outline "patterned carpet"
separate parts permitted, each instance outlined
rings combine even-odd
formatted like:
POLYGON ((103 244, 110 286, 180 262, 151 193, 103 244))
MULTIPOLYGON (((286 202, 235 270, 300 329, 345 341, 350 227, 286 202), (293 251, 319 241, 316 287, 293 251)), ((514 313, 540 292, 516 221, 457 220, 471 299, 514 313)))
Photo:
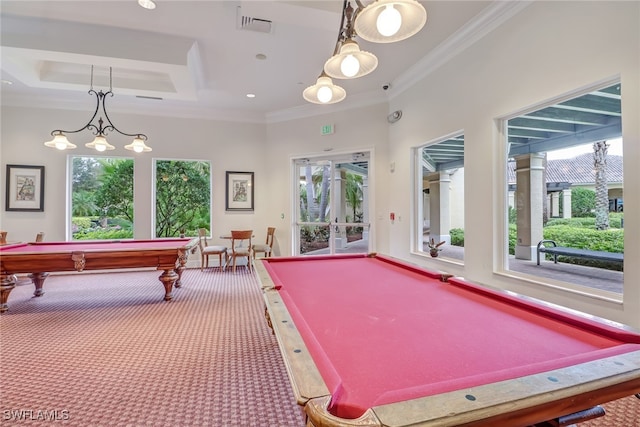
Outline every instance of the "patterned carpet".
POLYGON ((50 276, 44 284, 45 296, 32 298, 33 285, 18 286, 10 295, 8 312, 0 316, 2 383, 0 412, 1 422, 14 425, 133 426, 302 426, 304 422, 301 412, 294 399, 276 341, 263 317, 264 306, 257 281, 243 269, 234 274, 195 270, 185 270, 182 288, 173 291, 174 301, 163 302, 164 289, 158 278, 159 272, 50 276), (54 423, 38 421, 48 417, 60 420, 54 423))
MULTIPOLYGON (((304 419, 295 401, 276 341, 264 321, 262 296, 256 279, 242 268, 235 274, 191 269, 184 272, 182 288, 174 290, 174 301, 163 302, 164 291, 156 271, 101 274, 51 275, 44 284, 44 297, 32 298, 33 286, 25 281, 14 289, 9 298, 9 311, 0 316, 0 364, 3 368, 0 389, 0 424, 26 426, 41 425, 96 426, 212 426, 235 427, 272 426, 304 426, 304 419)), ((586 427, 640 427, 640 399, 630 397, 606 405, 608 416, 580 425, 586 427)))

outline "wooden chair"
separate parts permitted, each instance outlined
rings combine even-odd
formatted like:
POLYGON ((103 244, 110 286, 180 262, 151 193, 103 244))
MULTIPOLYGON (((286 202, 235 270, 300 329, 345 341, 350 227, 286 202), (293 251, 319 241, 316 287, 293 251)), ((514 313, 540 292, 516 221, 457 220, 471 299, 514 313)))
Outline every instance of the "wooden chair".
POLYGON ((40 232, 36 234, 35 242, 40 242, 44 241, 44 237, 45 233, 44 232, 40 232))
POLYGON ((253 230, 231 230, 231 256, 233 264, 233 271, 235 274, 236 268, 236 262, 237 258, 247 258, 247 267, 249 271, 251 271, 252 259, 252 242, 253 230))
POLYGON ((272 251, 274 241, 275 227, 268 227, 267 231, 266 240, 265 244, 255 244, 252 246, 253 252, 253 258, 255 259, 257 253, 264 253, 264 257, 271 257, 272 251))
POLYGON ((221 245, 208 245, 207 237, 208 235, 208 230, 204 228, 200 228, 198 231, 199 241, 199 248, 201 256, 201 272, 205 267, 208 268, 209 261, 209 255, 219 255, 219 264, 220 268, 224 268, 226 265, 228 253, 226 247, 221 245), (223 261, 223 255, 224 257, 224 264, 223 261))

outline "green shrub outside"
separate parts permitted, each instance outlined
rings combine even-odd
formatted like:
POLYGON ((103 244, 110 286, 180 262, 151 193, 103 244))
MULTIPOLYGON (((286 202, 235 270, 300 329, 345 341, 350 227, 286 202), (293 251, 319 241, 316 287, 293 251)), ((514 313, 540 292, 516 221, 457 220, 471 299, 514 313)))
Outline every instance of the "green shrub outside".
POLYGON ((460 228, 455 228, 450 230, 451 245, 456 246, 464 247, 464 230, 460 228))
POLYGON ((91 228, 92 224, 92 222, 91 217, 73 217, 72 220, 72 225, 74 228, 74 230, 79 230, 91 228))
POLYGON ((582 217, 595 216, 594 212, 596 205, 596 193, 592 190, 580 187, 576 187, 571 189, 571 205, 572 217, 582 217))
POLYGON ((107 227, 101 227, 100 222, 100 218, 96 216, 90 217, 72 217, 72 226, 73 230, 72 235, 73 240, 98 240, 121 239, 133 238, 133 232, 131 222, 125 219, 119 218, 110 218, 107 223, 107 227))
POLYGON ((108 240, 129 239, 133 237, 131 230, 121 229, 108 229, 106 230, 90 230, 78 232, 73 234, 73 240, 108 240))
MULTIPOLYGON (((547 227, 561 225, 566 225, 576 227, 592 228, 595 229, 595 217, 580 217, 578 218, 556 218, 550 219, 547 223, 547 227)), ((624 215, 623 213, 609 213, 609 219, 610 227, 615 229, 616 228, 622 228, 622 223, 624 215)))

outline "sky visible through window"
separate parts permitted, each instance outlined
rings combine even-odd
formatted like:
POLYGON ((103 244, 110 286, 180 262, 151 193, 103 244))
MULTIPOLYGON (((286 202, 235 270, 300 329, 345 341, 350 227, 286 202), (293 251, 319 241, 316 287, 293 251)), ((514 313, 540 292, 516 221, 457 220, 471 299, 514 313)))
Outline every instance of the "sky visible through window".
MULTIPOLYGON (((565 149, 550 151, 547 154, 548 161, 549 160, 568 159, 573 158, 579 155, 593 152, 593 144, 585 144, 583 145, 577 146, 565 149)), ((618 138, 609 141, 608 155, 613 155, 622 156, 622 139, 618 138)))

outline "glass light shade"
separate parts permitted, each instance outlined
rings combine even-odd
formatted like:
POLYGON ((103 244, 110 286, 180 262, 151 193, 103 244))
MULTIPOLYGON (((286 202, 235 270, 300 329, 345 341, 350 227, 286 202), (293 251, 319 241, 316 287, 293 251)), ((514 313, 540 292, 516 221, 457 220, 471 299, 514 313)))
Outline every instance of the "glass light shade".
POLYGON ((152 10, 155 9, 156 5, 154 1, 150 0, 138 0, 138 4, 142 7, 146 9, 152 10))
MULTIPOLYGON (((424 27, 427 19, 427 13, 424 7, 416 0, 377 0, 364 8, 357 16, 355 20, 354 27, 357 35, 363 39, 371 42, 382 43, 389 43, 404 40, 414 35, 424 27), (385 35, 387 30, 382 34, 378 27, 378 23, 384 27, 388 24, 384 15, 395 14, 388 6, 392 6, 393 8, 401 17, 400 26, 396 32, 389 35, 385 35)), ((388 30, 390 33, 393 28, 391 24, 388 30)))
POLYGON ((59 150, 72 149, 78 148, 75 144, 72 144, 62 132, 53 132, 54 138, 50 141, 45 142, 44 145, 51 148, 55 148, 59 150))
POLYGON ((99 152, 103 152, 109 150, 114 150, 115 148, 113 145, 109 144, 105 137, 101 135, 97 135, 94 140, 90 143, 85 144, 86 147, 94 149, 98 151, 99 152))
POLYGON ((124 148, 128 150, 133 151, 137 153, 145 152, 149 152, 152 151, 152 148, 146 145, 143 139, 138 136, 139 137, 135 137, 131 144, 125 145, 124 148))
POLYGON ((331 78, 323 74, 317 79, 317 81, 315 85, 307 87, 303 92, 304 99, 311 103, 322 104, 333 104, 342 101, 346 96, 346 91, 341 87, 333 84, 331 78))
POLYGON ((327 60, 324 66, 324 70, 327 75, 331 77, 342 79, 358 78, 368 74, 375 70, 378 64, 378 60, 376 56, 369 52, 361 51, 357 43, 352 39, 347 39, 340 48, 339 53, 327 60), (359 64, 354 66, 354 61, 359 64), (349 74, 345 73, 346 70, 349 74))
POLYGON ((387 4, 382 12, 378 16, 376 23, 377 30, 382 36, 387 37, 392 36, 398 32, 401 26, 402 22, 402 17, 399 11, 394 8, 393 4, 387 4))

